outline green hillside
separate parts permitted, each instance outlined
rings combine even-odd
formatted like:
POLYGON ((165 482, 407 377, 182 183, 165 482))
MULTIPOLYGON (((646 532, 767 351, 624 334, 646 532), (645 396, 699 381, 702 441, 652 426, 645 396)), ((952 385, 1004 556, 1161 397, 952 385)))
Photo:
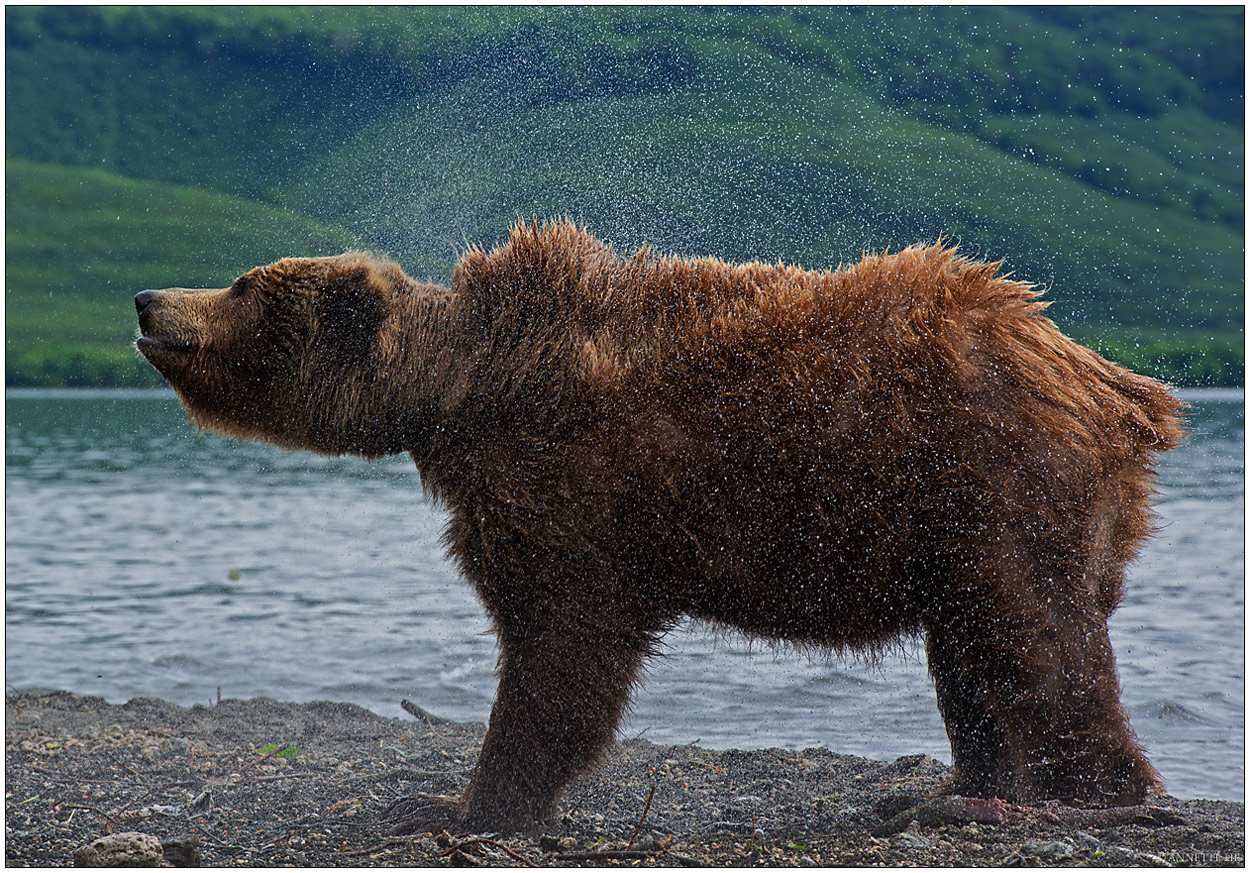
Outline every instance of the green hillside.
POLYGON ((160 379, 130 346, 136 333, 133 294, 148 287, 223 287, 252 266, 277 259, 289 251, 329 254, 360 247, 360 240, 278 208, 189 187, 127 179, 104 170, 69 168, 12 159, 6 161, 6 340, 8 385, 157 385, 160 379))
POLYGON ((125 382, 145 373, 129 350, 128 298, 139 287, 191 282, 188 272, 222 283, 240 269, 273 257, 364 245, 390 253, 415 275, 444 277, 464 243, 497 240, 518 217, 569 214, 625 250, 648 242, 662 250, 835 266, 863 253, 946 236, 1048 288, 1052 316, 1067 332, 1130 365, 1187 384, 1241 384, 1243 369, 1244 14, 1239 7, 1164 9, 827 8, 730 10, 705 8, 10 8, 6 9, 6 62, 8 382, 55 384, 101 372, 125 382), (162 207, 165 222, 196 229, 148 237, 137 231, 162 207), (96 194, 90 204, 67 197, 57 186, 87 185, 96 194), (48 283, 56 275, 60 313, 49 320, 48 283))

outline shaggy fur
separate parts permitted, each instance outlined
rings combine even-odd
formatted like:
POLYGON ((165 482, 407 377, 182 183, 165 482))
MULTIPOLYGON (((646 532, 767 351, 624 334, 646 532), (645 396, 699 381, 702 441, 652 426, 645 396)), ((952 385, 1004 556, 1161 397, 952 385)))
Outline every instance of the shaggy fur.
POLYGON ((637 254, 626 259, 570 222, 515 226, 505 245, 464 254, 448 289, 413 282, 393 264, 364 255, 286 260, 251 271, 226 290, 145 292, 138 297, 142 351, 175 387, 195 422, 232 435, 328 453, 412 453, 426 489, 450 510, 449 551, 493 618, 500 648, 499 687, 481 757, 464 796, 413 812, 415 828, 436 820, 477 830, 512 831, 549 817, 565 787, 609 749, 622 710, 657 639, 683 616, 835 652, 875 653, 903 635, 922 634, 953 753, 958 793, 1025 802, 1047 799, 1109 805, 1135 803, 1159 785, 1122 708, 1106 618, 1120 601, 1125 569, 1149 531, 1154 459, 1180 440, 1179 403, 1162 385, 1110 363, 1060 334, 1029 287, 939 245, 872 257, 837 272, 637 254))

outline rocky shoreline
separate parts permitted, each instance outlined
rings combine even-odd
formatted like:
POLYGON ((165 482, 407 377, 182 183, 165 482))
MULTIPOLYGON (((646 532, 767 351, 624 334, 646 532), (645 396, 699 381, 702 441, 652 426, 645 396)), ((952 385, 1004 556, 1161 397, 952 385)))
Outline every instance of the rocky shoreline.
POLYGON ((221 866, 642 866, 864 866, 1245 866, 1244 803, 1159 797, 1147 806, 1121 810, 1079 810, 1056 806, 1030 808, 959 798, 926 799, 950 773, 944 765, 922 754, 882 763, 817 749, 738 751, 624 741, 598 773, 569 791, 560 817, 532 836, 391 836, 380 814, 394 798, 413 793, 454 793, 464 786, 484 733, 483 725, 451 723, 414 711, 413 720, 383 718, 354 705, 321 702, 295 704, 259 699, 185 708, 154 699, 137 699, 123 705, 59 693, 6 695, 6 863, 11 866, 72 866, 77 851, 103 836, 139 832, 164 842, 165 862, 221 866))

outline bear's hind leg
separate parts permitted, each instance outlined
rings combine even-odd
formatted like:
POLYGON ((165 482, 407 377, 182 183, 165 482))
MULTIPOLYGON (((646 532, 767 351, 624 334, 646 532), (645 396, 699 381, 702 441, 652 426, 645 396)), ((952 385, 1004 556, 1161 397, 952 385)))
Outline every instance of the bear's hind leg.
POLYGON ((997 560, 981 563, 976 579, 964 578, 944 590, 945 601, 926 622, 930 668, 951 742, 956 772, 955 791, 1023 803, 1052 799, 1102 806, 1137 804, 1159 785, 1158 775, 1136 741, 1119 698, 1119 684, 1105 619, 1091 592, 1067 580, 1056 581, 1018 569, 1015 578, 1003 567, 1011 561, 997 560))
POLYGON ((983 678, 979 673, 968 673, 961 669, 961 660, 956 649, 960 644, 957 634, 930 632, 926 638, 927 657, 939 707, 950 741, 956 778, 948 787, 950 793, 971 797, 997 797, 1005 784, 1010 784, 1010 768, 1005 755, 1006 743, 998 725, 985 706, 988 695, 979 686, 983 678))

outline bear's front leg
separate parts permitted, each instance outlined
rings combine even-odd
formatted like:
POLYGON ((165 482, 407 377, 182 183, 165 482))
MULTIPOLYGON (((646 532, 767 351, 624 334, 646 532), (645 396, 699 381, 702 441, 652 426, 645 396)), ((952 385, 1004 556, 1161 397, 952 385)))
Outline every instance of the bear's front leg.
POLYGON ((612 607, 602 603, 590 616, 496 616, 501 649, 499 686, 483 748, 467 790, 458 798, 414 798, 392 807, 395 812, 411 811, 411 817, 397 829, 407 833, 446 829, 463 832, 516 832, 545 821, 554 814, 559 797, 575 778, 589 770, 611 746, 618 722, 654 636, 633 631, 612 619, 612 607), (458 823, 447 821, 458 814, 458 823))

